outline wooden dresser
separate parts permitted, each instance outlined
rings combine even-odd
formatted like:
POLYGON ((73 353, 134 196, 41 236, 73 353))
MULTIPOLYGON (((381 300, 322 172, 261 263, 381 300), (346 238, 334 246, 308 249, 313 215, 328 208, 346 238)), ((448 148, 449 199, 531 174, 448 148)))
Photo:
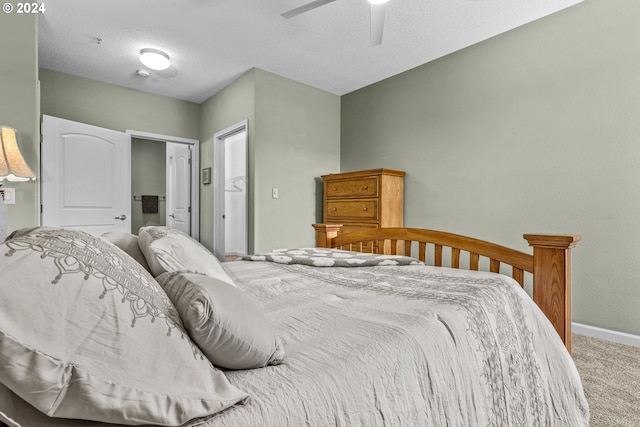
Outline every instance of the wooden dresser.
POLYGON ((374 169, 369 170, 326 175, 322 176, 324 183, 324 205, 323 216, 325 224, 345 224, 340 233, 347 233, 371 228, 392 227, 403 227, 403 189, 405 172, 387 169, 374 169))

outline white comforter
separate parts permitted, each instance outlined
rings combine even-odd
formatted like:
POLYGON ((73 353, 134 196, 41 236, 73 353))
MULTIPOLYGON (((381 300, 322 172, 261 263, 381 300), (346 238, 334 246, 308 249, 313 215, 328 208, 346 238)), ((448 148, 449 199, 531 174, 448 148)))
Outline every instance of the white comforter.
MULTIPOLYGON (((240 261, 225 264, 225 268, 236 284, 254 298, 281 336, 286 352, 283 364, 249 371, 228 371, 227 375, 231 382, 252 397, 247 404, 235 407, 208 420, 206 426, 504 426, 588 426, 588 407, 574 363, 551 325, 525 292, 511 279, 500 275, 421 266, 342 268, 324 268, 263 262, 240 261)), ((60 421, 52 424, 72 426, 91 426, 103 424, 60 421)), ((50 425, 36 413, 30 426, 50 425)), ((0 389, 0 399, 10 394, 0 389)))
POLYGON ((226 263, 226 270, 239 286, 260 301, 269 318, 281 333, 287 354, 282 365, 249 372, 232 372, 227 375, 231 382, 251 395, 253 401, 217 417, 206 424, 213 426, 261 425, 280 426, 588 426, 588 408, 574 363, 547 319, 518 284, 505 276, 421 266, 346 268, 324 268, 266 263, 226 263))

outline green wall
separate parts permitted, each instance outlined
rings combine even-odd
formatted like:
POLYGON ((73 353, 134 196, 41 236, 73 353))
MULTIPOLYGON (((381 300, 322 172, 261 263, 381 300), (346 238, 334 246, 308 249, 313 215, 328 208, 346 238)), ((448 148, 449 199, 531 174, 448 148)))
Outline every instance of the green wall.
POLYGON ((41 110, 43 114, 120 131, 128 129, 178 137, 198 139, 199 129, 200 108, 199 104, 144 92, 62 73, 40 69, 41 97, 41 110))
MULTIPOLYGON (((202 146, 201 167, 213 167, 213 134, 248 118, 249 126, 249 231, 250 237, 249 252, 261 252, 280 247, 309 246, 314 244, 314 232, 310 224, 317 222, 316 209, 317 201, 321 194, 317 194, 316 178, 322 174, 339 171, 340 135, 340 97, 259 69, 253 69, 202 104, 201 136, 202 146), (271 190, 278 187, 280 195, 278 199, 271 199, 271 190)), ((213 242, 213 186, 203 186, 201 193, 201 242, 211 249, 213 242)))
MULTIPOLYGON (((1 13, 0 18, 0 51, 2 55, 0 62, 0 125, 11 126, 17 130, 18 144, 27 163, 39 179, 39 117, 37 45, 37 15, 1 13)), ((8 220, 8 230, 31 226, 39 222, 39 181, 21 183, 3 181, 4 188, 15 188, 16 205, 6 205, 8 220)), ((17 2, 10 1, 13 5, 17 2)))
MULTIPOLYGON (((215 133, 248 119, 249 167, 254 163, 255 113, 255 70, 251 70, 216 94, 205 101, 201 106, 200 135, 201 146, 200 159, 201 168, 214 167, 214 155, 213 138, 215 133)), ((213 245, 213 184, 200 186, 200 240, 203 245, 212 251, 213 245)), ((249 252, 252 253, 253 249, 253 185, 249 181, 249 252)), ((253 180, 253 175, 250 169, 248 180, 253 180)))
POLYGON ((582 233, 584 239, 573 252, 573 322, 640 335, 639 285, 640 269, 640 128, 640 61, 638 38, 640 3, 635 0, 590 0, 520 28, 342 97, 341 167, 343 171, 380 167, 406 170, 405 225, 452 231, 527 249, 521 234, 532 232, 559 232, 582 233))
POLYGON ((340 171, 340 97, 261 70, 256 70, 256 120, 255 161, 253 170, 255 229, 255 248, 257 252, 286 247, 307 247, 315 245, 315 233, 311 225, 318 221, 316 207, 322 196, 315 181, 320 175, 340 171), (272 188, 279 188, 279 199, 272 199, 272 188))

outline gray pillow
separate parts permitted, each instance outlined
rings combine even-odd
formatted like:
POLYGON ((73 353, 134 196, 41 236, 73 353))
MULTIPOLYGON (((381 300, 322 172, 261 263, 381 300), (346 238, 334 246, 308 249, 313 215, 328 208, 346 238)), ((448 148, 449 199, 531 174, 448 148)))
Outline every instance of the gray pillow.
POLYGON ((139 246, 147 261, 152 273, 156 277, 165 272, 188 271, 210 276, 236 286, 228 276, 215 256, 200 243, 188 235, 178 230, 169 228, 165 226, 147 226, 139 229, 139 246))
POLYGON ((214 365, 229 369, 252 369, 278 364, 283 360, 284 349, 274 330, 260 310, 250 298, 237 288, 221 280, 201 274, 182 272, 162 273, 157 279, 177 309, 188 333, 214 365))

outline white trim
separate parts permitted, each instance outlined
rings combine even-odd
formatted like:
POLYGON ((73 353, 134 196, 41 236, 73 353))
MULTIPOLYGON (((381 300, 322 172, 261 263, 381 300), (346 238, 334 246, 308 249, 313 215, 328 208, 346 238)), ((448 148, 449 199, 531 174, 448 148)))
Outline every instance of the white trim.
POLYGON ((187 138, 173 136, 169 136, 165 135, 134 130, 126 129, 125 133, 129 134, 133 137, 144 139, 160 141, 162 142, 167 141, 178 143, 197 145, 200 140, 187 138))
POLYGON ((0 196, 0 242, 3 242, 7 236, 7 217, 6 210, 4 202, 4 194, 3 194, 1 195, 0 196))
POLYGON ((230 251, 232 252, 227 252, 226 251, 225 256, 237 256, 239 257, 248 255, 246 254, 248 253, 244 253, 237 251, 230 251))
POLYGON ((192 169, 191 202, 191 236, 199 241, 199 225, 200 211, 199 207, 200 183, 200 162, 199 158, 200 146, 199 140, 153 133, 128 129, 125 132, 132 138, 138 138, 163 142, 168 142, 188 144, 192 146, 192 169))
MULTIPOLYGON (((213 250, 214 254, 219 260, 224 261, 225 257, 225 224, 223 219, 225 200, 224 184, 225 180, 225 156, 224 139, 239 132, 246 131, 245 143, 247 144, 247 163, 248 161, 248 140, 249 136, 248 119, 246 119, 214 133, 214 162, 212 175, 213 187, 213 250)), ((247 208, 249 203, 248 197, 249 179, 249 169, 247 166, 247 208)), ((249 226, 248 221, 249 212, 247 210, 247 231, 249 226)), ((249 242, 247 242, 247 250, 249 250, 249 242)), ((247 232, 247 240, 250 238, 247 232)))
POLYGON ((572 323, 572 332, 576 334, 585 336, 609 341, 617 343, 640 348, 640 335, 635 335, 627 333, 615 331, 587 325, 576 323, 572 323))

